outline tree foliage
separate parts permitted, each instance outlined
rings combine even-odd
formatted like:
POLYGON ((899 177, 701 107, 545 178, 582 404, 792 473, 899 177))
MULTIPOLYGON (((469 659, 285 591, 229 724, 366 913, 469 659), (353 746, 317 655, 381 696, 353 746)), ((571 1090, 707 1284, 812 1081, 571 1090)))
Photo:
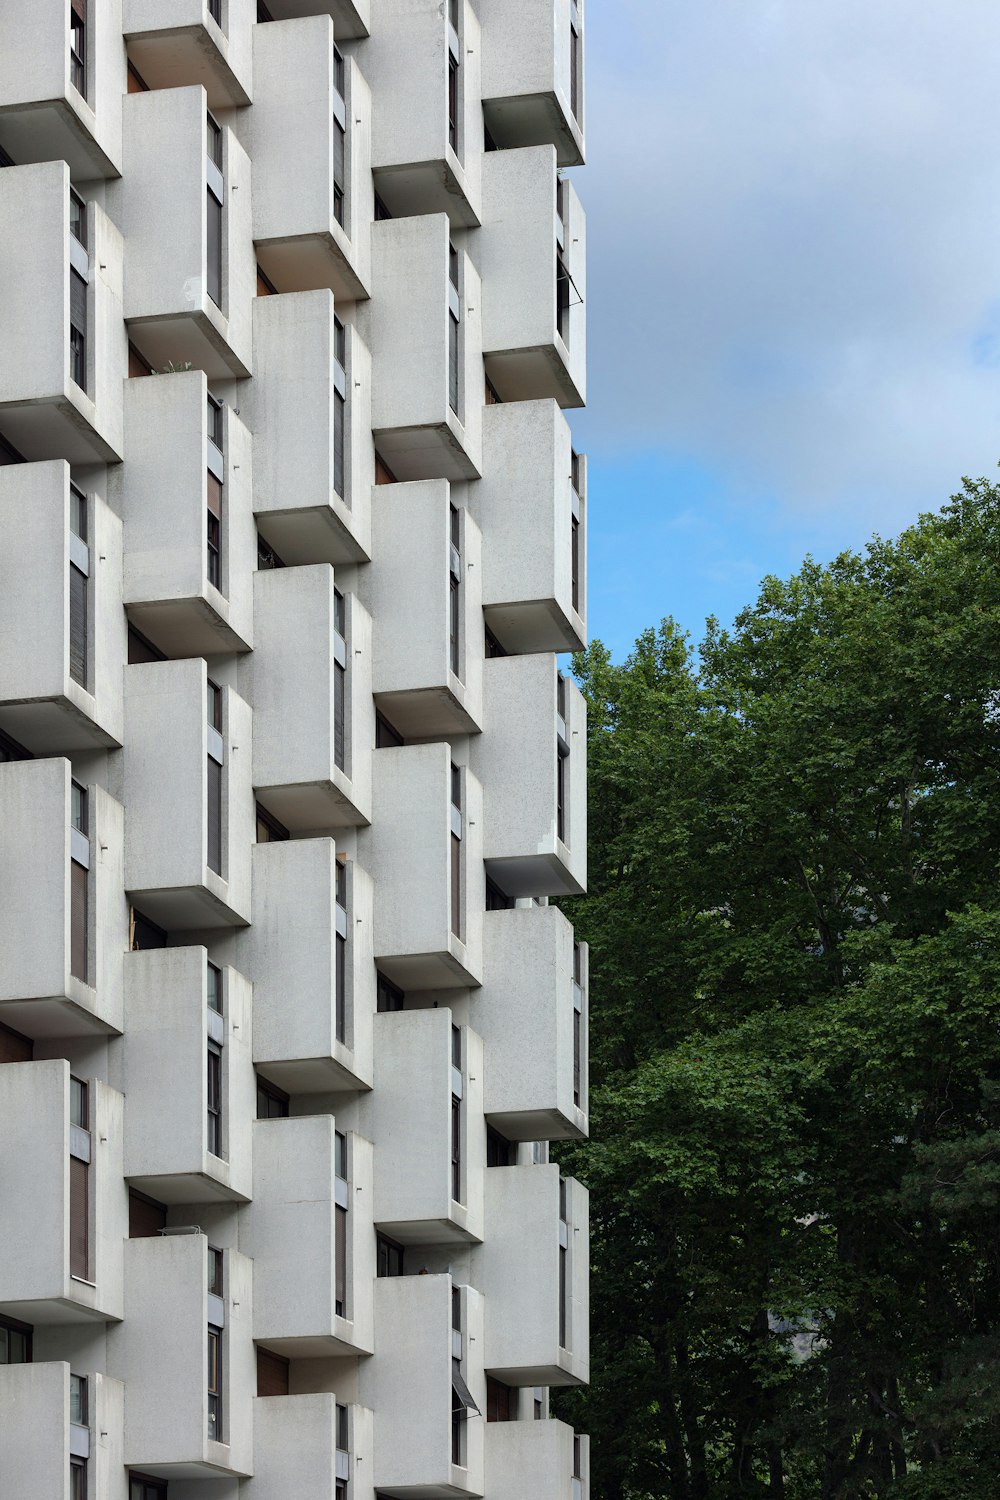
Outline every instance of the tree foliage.
POLYGON ((795 1500, 995 1500, 1000 1488, 1000 489, 966 481, 960 496, 898 537, 764 584, 729 632, 711 622, 697 658, 671 621, 644 633, 622 666, 598 643, 575 663, 590 712, 590 895, 570 905, 579 936, 591 943, 591 1142, 562 1152, 592 1191, 594 1386, 562 1407, 594 1436, 593 1500, 720 1500, 756 1494, 795 1500))

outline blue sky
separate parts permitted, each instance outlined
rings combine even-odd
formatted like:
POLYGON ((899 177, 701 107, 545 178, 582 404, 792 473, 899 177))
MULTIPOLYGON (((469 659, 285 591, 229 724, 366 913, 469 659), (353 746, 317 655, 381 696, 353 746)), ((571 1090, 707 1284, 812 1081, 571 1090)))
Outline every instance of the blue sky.
POLYGON ((1000 454, 1000 113, 995 106, 1000 11, 994 0, 588 0, 587 168, 574 176, 588 213, 588 412, 572 416, 576 442, 589 456, 590 630, 622 657, 641 628, 671 613, 698 639, 708 613, 729 622, 766 572, 789 573, 807 552, 824 559, 878 531, 887 535, 948 499, 964 473, 994 474, 1000 454))

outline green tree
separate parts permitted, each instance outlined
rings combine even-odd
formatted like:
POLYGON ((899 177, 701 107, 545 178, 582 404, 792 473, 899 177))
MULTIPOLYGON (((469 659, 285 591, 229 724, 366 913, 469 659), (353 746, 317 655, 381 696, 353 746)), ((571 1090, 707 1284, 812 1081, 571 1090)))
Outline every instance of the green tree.
POLYGON ((966 481, 960 496, 898 537, 764 584, 730 632, 710 624, 698 658, 671 621, 643 634, 622 666, 598 643, 575 663, 590 711, 590 894, 569 905, 579 936, 591 943, 592 1142, 563 1149, 565 1164, 592 1187, 594 1382, 589 1393, 562 1397, 564 1412, 594 1434, 594 1500, 722 1500, 745 1495, 827 1500, 890 1496, 904 1500, 996 1500, 1000 1487, 1000 499, 993 485, 966 481))

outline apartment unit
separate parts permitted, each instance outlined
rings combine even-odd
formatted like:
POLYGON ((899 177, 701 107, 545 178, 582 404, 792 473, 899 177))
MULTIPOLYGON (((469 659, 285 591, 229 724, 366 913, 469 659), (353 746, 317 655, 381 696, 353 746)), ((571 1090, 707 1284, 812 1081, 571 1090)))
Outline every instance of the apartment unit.
POLYGON ((587 1500, 588 1439, 550 1416, 550 1390, 588 1380, 587 1193, 549 1161, 549 1144, 587 1131, 588 955, 556 901, 586 884, 585 723, 582 698, 557 658, 585 643, 587 474, 564 414, 585 400, 585 217, 567 170, 583 161, 583 0, 6 0, 0 11, 0 887, 0 1495, 5 1500, 587 1500))

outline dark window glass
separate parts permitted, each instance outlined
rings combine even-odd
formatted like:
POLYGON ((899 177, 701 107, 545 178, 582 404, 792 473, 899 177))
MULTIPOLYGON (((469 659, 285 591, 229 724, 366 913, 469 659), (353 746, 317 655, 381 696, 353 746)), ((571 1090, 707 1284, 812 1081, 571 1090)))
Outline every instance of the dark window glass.
POLYGON ((346 365, 346 327, 340 318, 335 315, 334 320, 335 352, 335 358, 343 369, 346 365))
POLYGON ((335 1209, 335 1314, 341 1317, 346 1317, 347 1253, 347 1225, 348 1211, 343 1206, 337 1205, 335 1209))
POLYGON ((578 23, 574 21, 571 25, 570 38, 570 100, 571 110, 575 119, 579 122, 580 116, 580 80, 582 59, 581 54, 582 50, 581 39, 578 23))
POLYGON ((289 1096, 262 1078, 258 1077, 257 1082, 257 1117, 262 1119, 273 1118, 287 1118, 289 1114, 289 1096))
POLYGON ((258 533, 257 544, 257 561, 258 569, 267 570, 286 567, 284 563, 268 542, 258 533))
POLYGON ((506 657, 508 653, 494 634, 488 627, 484 627, 485 643, 485 657, 489 659, 506 657))
POLYGON ((578 1108, 581 1104, 582 1092, 582 1014, 580 1010, 574 1008, 573 1019, 573 1091, 574 1103, 578 1108))
POLYGON ((69 1474, 70 1480, 70 1500, 87 1500, 87 1486, 86 1481, 87 1475, 86 1462, 83 1458, 71 1458, 69 1474))
POLYGON ((333 51, 334 86, 337 93, 343 98, 345 93, 345 62, 344 55, 335 45, 333 51))
POLYGON ((342 770, 346 770, 346 744, 345 731, 346 709, 346 667, 338 662, 334 662, 334 752, 335 766, 342 770))
POLYGON ((377 1235, 376 1247, 377 1253, 377 1276, 382 1277, 400 1276, 404 1274, 405 1257, 403 1247, 395 1242, 382 1235, 377 1235))
POLYGON ((206 281, 208 294, 218 307, 222 307, 222 251, 223 229, 223 207, 210 188, 207 192, 206 245, 206 281))
POLYGON ((70 1180, 69 1246, 70 1254, 70 1275, 85 1280, 89 1279, 89 1168, 87 1163, 72 1155, 69 1160, 70 1180))
POLYGON ((208 725, 221 734, 222 730, 222 689, 213 681, 207 678, 208 725))
POLYGON ((209 472, 207 490, 208 496, 207 519, 207 574, 208 582, 218 589, 221 585, 220 522, 221 498, 221 487, 216 477, 209 472))
POLYGON ((516 1164, 516 1145, 504 1137, 492 1127, 487 1127, 487 1167, 494 1167, 510 1166, 516 1164))
POLYGON ((451 802, 453 807, 460 811, 462 808, 462 793, 461 770, 459 766, 451 764, 451 802))
POLYGON ((221 26, 221 15, 222 9, 221 0, 208 0, 208 8, 210 16, 217 24, 221 26))
POLYGON ((515 899, 510 897, 497 886, 490 878, 486 876, 485 885, 485 909, 489 911, 513 909, 515 905, 515 899))
POLYGON ((0 730, 0 763, 24 760, 33 758, 30 752, 0 730))
POLYGON ((215 398, 209 393, 207 397, 207 434, 209 438, 221 451, 223 447, 223 403, 215 398))
POLYGON ((216 1043, 209 1043, 207 1049, 207 1149, 211 1154, 222 1157, 223 1152, 222 1123, 222 1106, 221 1049, 216 1043))
POLYGON ((258 1347, 256 1351, 257 1397, 285 1396, 289 1394, 289 1360, 262 1348, 258 1347))
POLYGON ((75 1425, 86 1426, 88 1422, 88 1391, 86 1377, 71 1373, 70 1378, 70 1422, 75 1425))
POLYGON ((264 0, 258 0, 257 7, 257 22, 271 22, 273 18, 264 0))
POLYGON ((165 1205, 161 1204, 134 1190, 129 1190, 129 1238, 151 1237, 158 1236, 166 1224, 167 1209, 165 1205))
POLYGON ((70 231, 80 244, 86 247, 87 243, 87 226, 86 205, 84 201, 72 188, 70 194, 70 231))
POLYGON ((377 980, 377 1012, 396 1012, 404 1009, 405 997, 403 992, 382 975, 378 973, 377 980))
POLYGON ((347 938, 337 932, 335 951, 335 1028, 337 1042, 346 1043, 347 953, 347 938))
POLYGON ((224 1264, 223 1251, 210 1245, 207 1250, 208 1272, 208 1293, 220 1297, 224 1296, 223 1288, 223 1278, 224 1264))
POLYGON ((33 1041, 8 1027, 0 1023, 0 1064, 21 1062, 33 1060, 33 1041))
POLYGON ((453 313, 449 312, 449 400, 451 408, 458 416, 459 413, 459 322, 453 313))
POLYGON ((88 802, 86 789, 79 782, 71 781, 71 824, 74 829, 85 836, 88 836, 88 802))
POLYGON ((566 828, 566 770, 568 755, 561 744, 557 746, 557 764, 556 768, 557 794, 557 837, 561 840, 565 840, 566 828))
POLYGON ((453 1199, 457 1202, 462 1202, 462 1110, 460 1098, 453 1095, 451 1109, 451 1190, 453 1199))
POLYGON ((449 53, 448 88, 448 138, 450 147, 457 153, 459 148, 459 61, 453 54, 449 53))
POLYGON ((461 863, 462 841, 456 834, 451 835, 450 886, 451 929, 456 937, 462 938, 461 863))
POLYGON ((31 1326, 9 1318, 0 1317, 0 1366, 8 1364, 18 1364, 31 1362, 32 1354, 32 1330, 31 1326))
POLYGON ((168 1486, 166 1481, 147 1478, 133 1474, 130 1478, 129 1500, 167 1500, 168 1494, 168 1486))
POLYGON ((210 755, 207 759, 207 806, 206 810, 207 830, 207 861, 209 869, 221 876, 223 868, 222 857, 222 780, 223 767, 210 755))
POLYGON ((567 1322, 568 1270, 568 1251, 566 1247, 560 1245, 559 1256, 559 1330, 558 1339, 560 1348, 567 1348, 567 1322))
POLYGON ((223 995, 221 970, 209 960, 207 966, 207 1002, 209 1009, 219 1014, 223 1014, 223 995))
POLYGON ((141 951, 150 949, 167 947, 167 936, 166 932, 132 906, 130 910, 130 951, 141 951))
POLYGON ((573 609, 578 611, 580 606, 580 520, 574 515, 571 520, 571 601, 573 609))
POLYGON ((223 1435, 222 1335, 222 1330, 209 1324, 207 1343, 208 1434, 210 1439, 221 1442, 223 1435))
POLYGON ((335 1130, 335 1176, 340 1179, 346 1181, 347 1177, 347 1141, 345 1133, 335 1130))
POLYGON ((376 712, 376 749, 383 748, 401 747, 404 743, 403 737, 387 719, 382 714, 376 712))
POLYGON ((71 937, 70 973, 86 983, 88 977, 88 870, 75 860, 70 860, 71 937))
POLYGON ((556 263, 556 298, 557 330, 564 343, 568 345, 569 341, 569 317, 571 284, 568 271, 561 254, 557 252, 556 263))
POLYGON ((86 391, 87 385, 87 283, 75 269, 70 269, 70 349, 71 377, 80 388, 86 391))
POLYGON ((349 1451, 349 1417, 347 1404, 337 1403, 336 1408, 336 1448, 342 1452, 349 1451))
POLYGON ((127 637, 128 663, 132 664, 162 661, 167 659, 164 654, 130 624, 127 637))
POLYGON ((492 1378, 487 1377, 486 1394, 486 1421, 491 1422, 517 1420, 517 1391, 492 1378))
POLYGON ((376 222, 392 219, 393 215, 385 204, 380 195, 376 191, 374 203, 374 214, 376 222))
POLYGON ((70 676, 86 689, 88 668, 88 580, 86 574, 71 563, 69 582, 69 662, 70 676))
POLYGON ((453 1025, 451 1029, 452 1045, 452 1054, 451 1058, 452 1064, 456 1069, 461 1070, 462 1064, 462 1055, 461 1032, 460 1027, 453 1025))
POLYGON ((346 404, 345 397, 335 389, 334 394, 334 487, 337 494, 343 498, 345 491, 345 448, 346 426, 346 404))
POLYGON ((76 485, 70 484, 70 531, 85 543, 88 538, 86 496, 76 485))
POLYGON ((87 15, 86 0, 70 0, 70 81, 85 100, 87 96, 87 15))
POLYGON ((460 637, 461 595, 460 582, 453 574, 450 579, 449 614, 449 658, 451 671, 455 676, 460 676, 460 637))
POLYGON ((333 205, 335 221, 343 228, 345 217, 346 168, 346 132, 338 120, 334 120, 333 131, 333 205))
POLYGON ((222 129, 210 113, 206 115, 207 131, 207 152, 209 159, 222 171, 222 129))
POLYGON ((256 807, 256 841, 260 843, 266 842, 283 841, 289 839, 289 831, 272 816, 258 803, 256 807))

